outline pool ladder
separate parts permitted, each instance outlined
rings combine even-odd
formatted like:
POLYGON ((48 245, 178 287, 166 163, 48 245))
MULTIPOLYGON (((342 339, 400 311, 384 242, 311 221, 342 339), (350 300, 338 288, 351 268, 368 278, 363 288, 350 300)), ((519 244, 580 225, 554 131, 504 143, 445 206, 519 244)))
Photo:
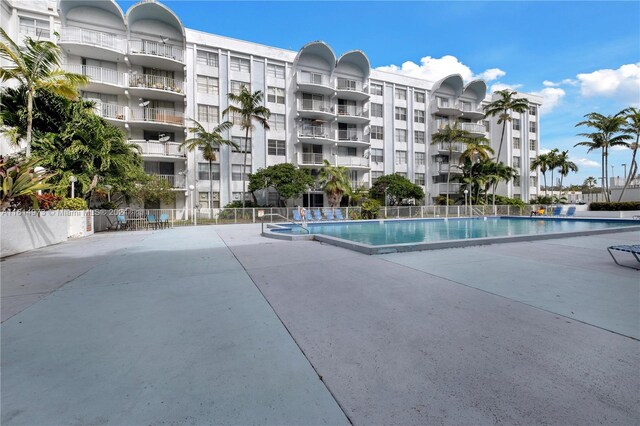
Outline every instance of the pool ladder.
POLYGON ((264 234, 264 218, 267 216, 274 217, 279 217, 284 219, 289 223, 299 226, 307 232, 307 234, 310 234, 310 231, 300 223, 295 222, 284 216, 276 213, 267 213, 262 216, 261 221, 261 233, 264 234))

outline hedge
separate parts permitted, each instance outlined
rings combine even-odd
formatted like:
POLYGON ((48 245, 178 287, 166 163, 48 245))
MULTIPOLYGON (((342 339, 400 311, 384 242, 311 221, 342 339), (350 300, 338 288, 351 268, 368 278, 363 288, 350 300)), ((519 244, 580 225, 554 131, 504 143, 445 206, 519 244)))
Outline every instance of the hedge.
POLYGON ((640 210, 640 201, 634 201, 630 202, 594 202, 590 204, 589 209, 592 211, 623 211, 640 210))

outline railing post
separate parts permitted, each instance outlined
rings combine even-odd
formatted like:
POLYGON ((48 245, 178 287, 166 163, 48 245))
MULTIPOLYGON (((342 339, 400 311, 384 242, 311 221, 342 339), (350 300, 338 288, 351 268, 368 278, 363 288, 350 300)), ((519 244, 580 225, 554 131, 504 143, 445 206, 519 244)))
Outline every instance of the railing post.
POLYGON ((234 224, 238 223, 237 222, 237 208, 232 209, 234 210, 234 224))
POLYGON ((253 223, 255 223, 255 215, 256 211, 255 213, 255 208, 252 209, 253 223))

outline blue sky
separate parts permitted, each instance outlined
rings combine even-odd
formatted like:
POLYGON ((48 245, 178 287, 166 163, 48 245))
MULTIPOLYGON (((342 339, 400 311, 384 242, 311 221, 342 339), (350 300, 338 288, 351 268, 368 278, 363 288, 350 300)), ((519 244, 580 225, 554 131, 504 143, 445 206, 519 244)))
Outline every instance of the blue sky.
MULTIPOLYGON (((571 158, 580 166, 580 172, 564 180, 569 183, 580 183, 588 176, 600 177, 600 155, 572 146, 581 140, 576 134, 584 130, 573 127, 586 113, 594 111, 612 115, 627 106, 640 106, 640 1, 589 1, 397 2, 370 1, 342 2, 290 1, 286 2, 214 1, 164 1, 180 18, 186 27, 226 36, 294 50, 313 40, 325 40, 338 54, 351 49, 364 50, 374 68, 391 66, 398 72, 434 79, 457 71, 467 78, 480 75, 486 77, 490 88, 512 87, 518 91, 540 93, 545 99, 545 110, 541 118, 541 145, 543 149, 569 149, 571 158)), ((614 175, 623 175, 622 163, 630 163, 630 150, 612 152, 609 162, 614 165, 614 175)), ((118 0, 124 11, 135 2, 118 0)))

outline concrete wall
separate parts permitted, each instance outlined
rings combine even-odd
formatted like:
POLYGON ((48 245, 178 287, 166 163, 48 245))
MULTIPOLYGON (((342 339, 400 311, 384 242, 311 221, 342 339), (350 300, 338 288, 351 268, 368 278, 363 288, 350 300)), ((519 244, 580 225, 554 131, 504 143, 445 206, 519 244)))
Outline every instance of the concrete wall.
POLYGON ((52 211, 41 212, 6 212, 0 215, 0 257, 4 257, 34 249, 60 243, 66 241, 70 238, 77 238, 90 235, 94 233, 93 218, 88 212, 52 211))

